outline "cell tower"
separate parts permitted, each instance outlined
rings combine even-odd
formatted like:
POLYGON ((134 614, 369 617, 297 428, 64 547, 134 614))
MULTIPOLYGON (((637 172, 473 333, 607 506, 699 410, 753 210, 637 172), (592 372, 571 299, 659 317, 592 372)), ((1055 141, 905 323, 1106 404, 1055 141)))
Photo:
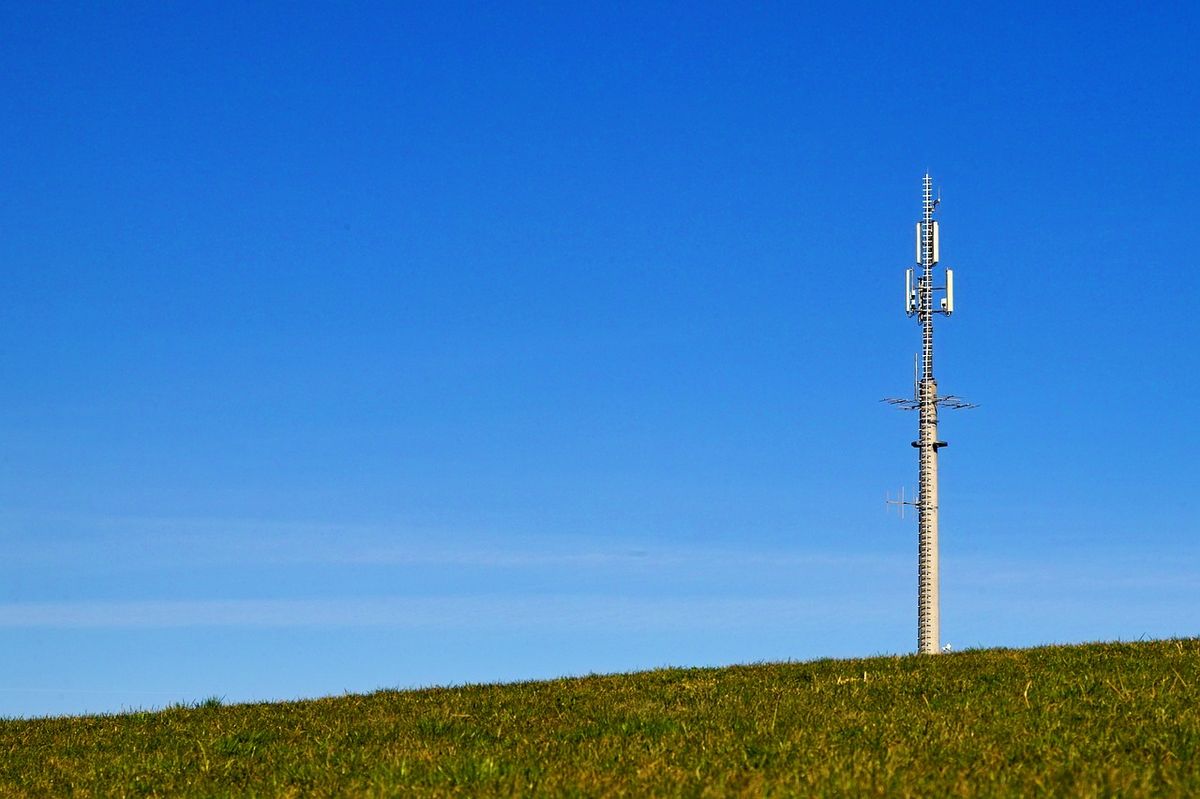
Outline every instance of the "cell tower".
POLYGON ((918 450, 918 494, 914 501, 905 501, 903 494, 890 504, 916 507, 918 517, 918 652, 924 654, 940 653, 938 526, 938 450, 948 444, 938 439, 938 407, 969 408, 975 406, 953 395, 938 396, 934 373, 933 322, 935 314, 951 315, 954 310, 954 283, 952 270, 944 269, 944 285, 934 286, 934 267, 940 260, 939 223, 932 218, 941 198, 934 199, 931 176, 927 173, 922 183, 922 218, 916 224, 916 274, 911 266, 906 273, 905 303, 907 316, 916 317, 921 327, 922 343, 919 364, 915 365, 913 398, 888 398, 883 401, 905 410, 918 410, 918 439, 911 444, 918 450), (940 294, 940 301, 935 309, 934 294, 940 294))

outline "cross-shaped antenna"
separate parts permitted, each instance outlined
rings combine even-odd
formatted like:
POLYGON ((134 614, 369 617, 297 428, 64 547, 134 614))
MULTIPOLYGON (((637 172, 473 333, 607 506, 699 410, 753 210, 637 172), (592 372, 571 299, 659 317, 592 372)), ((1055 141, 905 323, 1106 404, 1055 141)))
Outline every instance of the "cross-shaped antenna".
POLYGON ((891 498, 890 493, 885 494, 885 504, 889 506, 888 511, 894 507, 897 511, 901 519, 907 518, 905 512, 907 507, 918 507, 918 502, 915 497, 913 500, 906 500, 905 495, 905 488, 902 486, 899 490, 897 499, 891 498))

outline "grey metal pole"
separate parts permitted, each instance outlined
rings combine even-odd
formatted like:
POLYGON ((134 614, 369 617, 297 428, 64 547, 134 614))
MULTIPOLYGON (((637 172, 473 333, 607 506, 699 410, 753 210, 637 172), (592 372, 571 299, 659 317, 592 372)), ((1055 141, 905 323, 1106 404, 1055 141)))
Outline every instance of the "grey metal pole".
POLYGON ((918 520, 918 652, 925 654, 940 653, 938 546, 937 403, 937 388, 933 372, 933 269, 935 261, 935 231, 933 221, 934 205, 931 176, 927 173, 923 180, 923 208, 921 232, 921 275, 918 287, 918 320, 922 327, 922 362, 918 391, 919 413, 918 459, 919 471, 918 520))
POLYGON ((917 507, 918 518, 918 652, 925 654, 940 654, 938 450, 947 444, 938 437, 938 408, 972 408, 976 406, 954 395, 940 395, 934 374, 933 341, 933 319, 936 314, 951 315, 954 310, 954 287, 953 270, 944 269, 945 285, 934 286, 934 268, 940 260, 939 230, 933 214, 940 201, 933 197, 931 176, 926 173, 922 185, 922 216, 916 227, 916 274, 911 267, 906 272, 906 312, 909 317, 916 316, 921 327, 922 347, 915 366, 914 393, 911 398, 887 398, 883 401, 901 409, 918 411, 918 438, 911 443, 918 451, 918 492, 915 501, 906 501, 902 492, 898 500, 890 500, 888 504, 917 507), (941 292, 939 305, 934 305, 934 295, 941 292))

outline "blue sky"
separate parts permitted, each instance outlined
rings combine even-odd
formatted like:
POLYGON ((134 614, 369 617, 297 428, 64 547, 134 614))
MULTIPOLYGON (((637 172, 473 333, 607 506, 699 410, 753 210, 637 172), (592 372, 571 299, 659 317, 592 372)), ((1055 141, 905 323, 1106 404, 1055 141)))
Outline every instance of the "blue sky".
POLYGON ((0 716, 110 711, 220 696, 232 701, 656 667, 905 652, 915 647, 915 522, 886 515, 884 492, 915 484, 914 418, 876 401, 909 390, 918 330, 901 309, 923 172, 941 187, 942 262, 955 269, 958 313, 937 327, 939 386, 982 405, 942 418, 943 640, 961 647, 1197 634, 1200 576, 1195 497, 1200 177, 1200 68, 1192 50, 1200 17, 1194 5, 948 6, 927 14, 905 7, 774 4, 340 4, 217 9, 156 3, 105 7, 7 3, 0 10, 0 186, 0 716))

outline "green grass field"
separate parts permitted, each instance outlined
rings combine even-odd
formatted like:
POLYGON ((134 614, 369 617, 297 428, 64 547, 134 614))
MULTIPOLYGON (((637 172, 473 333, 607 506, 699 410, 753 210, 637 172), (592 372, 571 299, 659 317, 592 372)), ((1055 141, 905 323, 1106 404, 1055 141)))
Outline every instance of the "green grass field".
POLYGON ((714 796, 878 795, 883 796, 1200 796, 1200 638, 1168 641, 977 651, 938 657, 888 657, 704 669, 679 669, 539 682, 369 694, 290 703, 223 706, 214 701, 195 707, 104 716, 0 721, 0 796, 714 796))

